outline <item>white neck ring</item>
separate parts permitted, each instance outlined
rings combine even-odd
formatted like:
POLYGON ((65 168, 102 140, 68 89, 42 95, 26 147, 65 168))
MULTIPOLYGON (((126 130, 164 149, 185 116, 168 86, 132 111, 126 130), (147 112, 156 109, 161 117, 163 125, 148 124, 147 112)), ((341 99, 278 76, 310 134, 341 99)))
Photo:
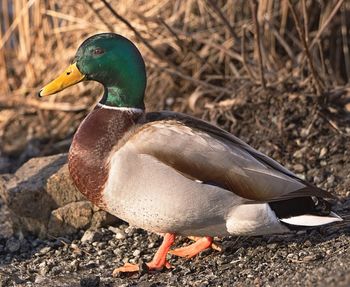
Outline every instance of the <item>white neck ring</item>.
POLYGON ((126 111, 134 113, 143 113, 144 111, 143 109, 130 107, 120 107, 110 106, 99 103, 96 105, 102 109, 108 109, 113 110, 126 111))

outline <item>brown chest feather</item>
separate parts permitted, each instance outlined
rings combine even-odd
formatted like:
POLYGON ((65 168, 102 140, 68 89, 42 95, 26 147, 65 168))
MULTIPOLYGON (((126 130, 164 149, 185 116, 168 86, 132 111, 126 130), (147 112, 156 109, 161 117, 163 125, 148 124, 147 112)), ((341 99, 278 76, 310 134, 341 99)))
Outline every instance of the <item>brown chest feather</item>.
POLYGON ((69 170, 74 183, 80 192, 86 196, 89 200, 101 208, 106 207, 102 199, 102 195, 103 189, 108 178, 109 168, 109 157, 112 150, 124 136, 126 132, 132 128, 142 115, 142 113, 133 113, 128 111, 124 111, 108 109, 104 109, 96 107, 86 118, 80 126, 73 139, 68 158, 69 170))

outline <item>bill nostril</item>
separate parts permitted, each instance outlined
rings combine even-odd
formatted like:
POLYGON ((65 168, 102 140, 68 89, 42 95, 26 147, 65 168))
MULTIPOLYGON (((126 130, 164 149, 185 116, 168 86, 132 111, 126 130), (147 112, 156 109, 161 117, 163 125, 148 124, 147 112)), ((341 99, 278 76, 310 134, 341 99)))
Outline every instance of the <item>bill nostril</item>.
POLYGON ((70 75, 71 74, 70 70, 69 72, 66 72, 66 75, 70 75))

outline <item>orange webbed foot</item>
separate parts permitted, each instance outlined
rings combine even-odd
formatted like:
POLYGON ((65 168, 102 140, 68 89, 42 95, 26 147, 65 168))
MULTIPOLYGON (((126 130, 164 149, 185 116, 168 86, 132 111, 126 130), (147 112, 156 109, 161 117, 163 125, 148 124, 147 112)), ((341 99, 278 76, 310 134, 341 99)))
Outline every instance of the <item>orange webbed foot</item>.
MULTIPOLYGON (((172 250, 171 250, 167 253, 181 257, 190 258, 194 257, 202 251, 212 246, 213 244, 213 238, 211 237, 188 237, 196 241, 192 244, 188 246, 183 247, 172 250)), ((214 248, 220 250, 221 252, 221 248, 214 244, 214 248)))

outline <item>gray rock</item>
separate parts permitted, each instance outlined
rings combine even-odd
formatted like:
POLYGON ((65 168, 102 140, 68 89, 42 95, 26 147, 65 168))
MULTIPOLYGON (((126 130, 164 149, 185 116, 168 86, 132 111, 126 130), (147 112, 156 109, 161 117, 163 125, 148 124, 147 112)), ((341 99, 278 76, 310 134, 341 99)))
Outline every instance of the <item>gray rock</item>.
POLYGON ((49 221, 48 226, 48 234, 55 236, 62 236, 68 234, 72 234, 76 232, 80 229, 83 229, 89 227, 93 215, 92 204, 87 201, 82 201, 78 202, 72 202, 64 206, 52 211, 49 221))
POLYGON ((51 176, 47 179, 46 188, 47 193, 48 193, 58 206, 63 206, 69 203, 79 201, 86 200, 86 198, 76 189, 70 176, 68 168, 68 164, 64 164, 51 176))
POLYGON ((99 232, 95 230, 91 230, 89 229, 88 231, 87 229, 81 239, 81 242, 94 242, 100 240, 102 238, 102 234, 99 232))
POLYGON ((43 237, 50 235, 55 236, 61 236, 74 233, 80 229, 95 228, 106 226, 120 222, 120 220, 86 201, 84 196, 75 188, 69 174, 66 154, 31 159, 26 163, 13 175, 4 175, 0 176, 0 196, 7 206, 9 210, 14 232, 30 233, 43 237))
POLYGON ((121 223, 122 221, 118 218, 110 214, 105 211, 97 209, 96 212, 94 207, 93 207, 94 212, 91 221, 91 228, 96 228, 114 225, 121 223))
POLYGON ((58 207, 57 203, 53 199, 46 191, 46 183, 49 177, 55 173, 66 161, 66 155, 58 155, 54 156, 39 158, 35 158, 30 160, 26 163, 10 178, 4 182, 2 178, 2 187, 0 188, 1 196, 10 210, 14 231, 21 231, 24 233, 33 233, 43 237, 46 233, 46 226, 52 210, 58 207))

